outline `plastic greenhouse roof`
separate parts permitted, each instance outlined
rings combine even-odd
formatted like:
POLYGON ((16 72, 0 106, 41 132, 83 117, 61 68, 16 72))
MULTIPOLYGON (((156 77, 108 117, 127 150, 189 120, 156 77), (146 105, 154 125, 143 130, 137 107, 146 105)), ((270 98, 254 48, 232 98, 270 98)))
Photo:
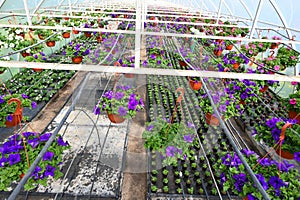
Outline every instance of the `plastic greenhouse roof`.
MULTIPOLYGON (((283 36, 280 42, 287 44, 292 44, 295 49, 300 49, 300 23, 298 23, 300 16, 297 5, 298 1, 294 0, 205 0, 152 0, 150 1, 144 0, 60 0, 0 0, 0 19, 10 15, 23 15, 24 19, 31 25, 31 17, 44 14, 65 15, 72 15, 72 12, 89 9, 92 10, 96 8, 125 9, 137 10, 139 6, 147 11, 156 10, 172 10, 173 14, 181 17, 186 12, 203 17, 216 19, 217 21, 228 19, 232 21, 236 21, 237 27, 248 27, 251 33, 247 38, 243 38, 244 41, 255 39, 267 42, 271 41, 272 36, 277 35, 283 36), (267 36, 269 40, 261 39, 262 36, 267 36)), ((8 24, 6 20, 0 20, 0 24, 8 24)), ((130 35, 134 33, 129 31, 130 35)), ((191 37, 195 37, 193 34, 191 37)))

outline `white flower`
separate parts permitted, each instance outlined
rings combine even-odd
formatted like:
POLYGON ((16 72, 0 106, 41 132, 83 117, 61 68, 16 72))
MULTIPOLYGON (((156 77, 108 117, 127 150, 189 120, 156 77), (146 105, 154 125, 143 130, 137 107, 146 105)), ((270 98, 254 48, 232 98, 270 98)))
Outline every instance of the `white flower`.
POLYGON ((9 46, 10 48, 14 48, 15 46, 15 44, 14 43, 10 43, 9 46))
POLYGON ((20 34, 22 31, 18 29, 14 32, 16 32, 16 34, 20 34))
POLYGON ((6 42, 4 45, 4 48, 8 48, 8 44, 6 42))
POLYGON ((6 56, 1 59, 9 61, 11 58, 8 56, 6 56))
POLYGON ((27 48, 26 53, 30 53, 31 51, 32 50, 28 49, 27 48))
POLYGON ((24 38, 22 36, 18 36, 18 35, 14 38, 17 40, 22 40, 24 38))

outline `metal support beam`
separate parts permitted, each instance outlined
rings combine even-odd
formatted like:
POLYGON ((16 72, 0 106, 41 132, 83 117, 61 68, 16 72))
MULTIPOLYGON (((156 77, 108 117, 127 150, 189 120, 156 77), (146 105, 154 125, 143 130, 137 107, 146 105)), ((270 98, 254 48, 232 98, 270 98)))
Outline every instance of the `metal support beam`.
POLYGON ((221 12, 221 11, 223 0, 219 0, 219 4, 217 16, 216 24, 219 24, 219 20, 221 12))
POLYGON ((141 30, 142 24, 141 26, 142 19, 141 21, 142 15, 141 16, 142 11, 142 3, 144 3, 144 0, 143 1, 143 2, 140 0, 136 0, 136 21, 135 44, 135 69, 140 68, 141 44, 141 30))
POLYGON ((6 0, 2 0, 0 3, 0 10, 4 4, 6 0))
POLYGON ((28 4, 27 0, 23 0, 25 12, 26 12, 27 20, 29 25, 32 26, 32 23, 29 10, 28 4))
POLYGON ((250 39, 254 38, 253 37, 254 31, 257 24, 257 21, 260 14, 262 8, 262 4, 264 0, 260 0, 256 11, 252 26, 250 33, 250 39))
POLYGON ((41 0, 33 12, 34 14, 38 11, 45 0, 41 0))

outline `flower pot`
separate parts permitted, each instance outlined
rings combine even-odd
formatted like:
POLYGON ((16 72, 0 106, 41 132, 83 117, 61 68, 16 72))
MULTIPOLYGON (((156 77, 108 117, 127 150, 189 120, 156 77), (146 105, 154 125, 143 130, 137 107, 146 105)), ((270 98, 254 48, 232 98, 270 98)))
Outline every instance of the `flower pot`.
POLYGON ((82 62, 83 57, 81 56, 77 56, 79 57, 72 57, 72 62, 76 64, 78 64, 82 62))
POLYGON ((208 124, 214 126, 219 126, 219 122, 220 123, 218 118, 214 116, 210 113, 206 113, 205 116, 207 125, 208 124))
POLYGON ((214 55, 218 57, 220 57, 222 54, 222 50, 214 50, 214 55))
POLYGON ((96 39, 99 44, 102 40, 102 36, 98 36, 96 39))
POLYGON ((226 46, 226 50, 232 50, 233 46, 231 43, 230 45, 228 45, 226 46))
POLYGON ((134 78, 135 77, 134 74, 130 73, 126 73, 123 75, 127 78, 134 78))
POLYGON ((36 72, 40 72, 44 70, 41 68, 34 68, 32 69, 36 72))
POLYGON ((298 113, 292 110, 290 110, 288 114, 288 117, 291 119, 299 121, 296 123, 300 124, 300 113, 298 113))
POLYGON ((38 34, 38 38, 41 40, 44 40, 44 37, 40 34, 38 34))
POLYGON ((107 113, 109 120, 113 123, 117 123, 115 124, 121 123, 125 121, 125 118, 121 117, 120 115, 109 113, 107 111, 107 113))
POLYGON ((91 32, 84 32, 85 37, 89 38, 92 37, 91 32))
POLYGON ((235 63, 233 64, 232 65, 233 69, 237 70, 239 68, 240 64, 241 63, 235 63))
POLYGON ((52 47, 55 46, 55 41, 47 41, 46 44, 48 47, 52 47))
POLYGON ((30 54, 30 53, 25 52, 21 52, 22 57, 24 57, 24 58, 31 55, 30 54))
POLYGON ((179 60, 179 65, 182 67, 186 67, 187 65, 187 63, 183 62, 185 61, 179 60))
POLYGON ((278 147, 275 151, 277 155, 281 157, 282 158, 289 160, 293 160, 294 158, 294 154, 290 152, 285 150, 281 150, 281 154, 280 151, 280 150, 278 147))
POLYGON ((21 123, 22 118, 22 114, 23 110, 21 107, 21 101, 17 98, 13 98, 8 101, 8 104, 12 104, 10 103, 15 102, 17 103, 17 106, 15 111, 12 115, 12 120, 10 121, 6 121, 5 123, 6 127, 12 127, 16 126, 21 123))
POLYGON ((272 43, 270 47, 270 49, 273 49, 278 48, 278 44, 276 43, 272 43))
POLYGON ((263 93, 267 91, 268 90, 268 86, 266 84, 264 87, 259 90, 259 92, 263 93))
POLYGON ((202 82, 200 81, 195 81, 191 79, 189 78, 191 77, 188 77, 189 81, 189 86, 190 84, 191 89, 196 90, 200 90, 202 86, 202 82))
POLYGON ((74 34, 78 34, 80 32, 77 30, 72 30, 73 35, 74 34))
POLYGON ((70 38, 70 32, 63 32, 62 34, 63 38, 70 38))

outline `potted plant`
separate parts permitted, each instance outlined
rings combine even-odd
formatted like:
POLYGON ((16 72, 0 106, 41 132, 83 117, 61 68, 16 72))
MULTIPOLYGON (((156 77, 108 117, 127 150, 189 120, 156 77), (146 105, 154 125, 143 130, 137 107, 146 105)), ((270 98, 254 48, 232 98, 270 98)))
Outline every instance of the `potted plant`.
POLYGON ((300 155, 300 141, 297 135, 294 134, 294 132, 299 133, 300 129, 300 124, 294 124, 293 120, 288 120, 275 117, 271 117, 266 120, 266 122, 255 126, 254 133, 255 140, 262 141, 267 145, 272 148, 273 147, 277 154, 281 154, 281 156, 286 159, 294 159, 294 154, 300 155), (285 125, 290 122, 290 125, 285 125))
POLYGON ((194 135, 194 130, 188 126, 186 126, 183 122, 179 123, 170 123, 170 121, 159 118, 155 121, 149 122, 147 124, 147 129, 143 132, 142 137, 145 141, 145 147, 150 150, 157 151, 161 153, 163 157, 163 163, 162 161, 163 166, 166 166, 177 163, 177 159, 183 159, 181 160, 188 159, 190 154, 189 150, 193 145, 195 136, 194 135))
POLYGON ((297 123, 300 124, 300 84, 296 82, 291 83, 297 85, 295 93, 290 94, 288 98, 284 99, 283 102, 286 107, 286 108, 289 112, 288 114, 290 119, 297 120, 297 123))
POLYGON ((129 119, 133 118, 136 114, 138 112, 142 110, 143 110, 144 106, 143 99, 137 94, 136 94, 134 89, 130 86, 117 86, 115 90, 110 90, 105 92, 100 98, 97 105, 95 106, 94 110, 94 114, 98 115, 103 111, 107 112, 109 119, 114 123, 120 123, 124 121, 125 119, 129 119))
POLYGON ((26 94, 8 94, 0 96, 0 127, 5 127, 3 126, 9 127, 16 126, 16 125, 20 124, 22 118, 25 122, 27 120, 27 116, 23 116, 23 108, 26 107, 32 109, 36 107, 36 103, 35 102, 30 100, 26 94))
MULTIPOLYGON (((32 132, 25 132, 13 135, 6 139, 0 148, 0 164, 1 170, 0 181, 1 179, 0 190, 3 191, 7 191, 12 182, 21 180, 24 175, 30 166, 35 160, 47 141, 51 137, 52 133, 43 133, 43 134, 32 132)), ((54 141, 49 148, 27 182, 25 183, 24 188, 27 191, 35 188, 40 184, 46 186, 48 181, 50 177, 57 179, 63 175, 59 167, 62 161, 62 155, 63 151, 70 148, 68 142, 64 142, 61 136, 57 135, 54 141)))
POLYGON ((241 53, 238 53, 234 51, 229 51, 231 52, 226 53, 223 58, 224 63, 230 68, 232 68, 236 70, 239 68, 240 64, 248 64, 249 60, 246 56, 241 53))
MULTIPOLYGON (((260 158, 255 152, 248 150, 244 149, 242 152, 247 162, 262 186, 267 193, 271 199, 298 199, 300 196, 299 190, 300 186, 299 175, 293 164, 286 162, 279 163, 275 161, 268 158, 260 158)), ((246 171, 244 166, 239 158, 235 152, 233 153, 229 153, 224 156, 220 159, 218 161, 220 173, 219 178, 220 178, 219 182, 222 188, 225 192, 229 190, 235 194, 252 200, 257 199, 263 199, 262 195, 259 191, 257 187, 253 182, 250 176, 246 171)))
POLYGON ((80 42, 72 41, 66 45, 64 52, 65 50, 66 55, 71 57, 73 62, 73 63, 78 64, 82 62, 83 56, 89 55, 90 51, 89 47, 85 44, 80 42))
POLYGON ((276 58, 280 61, 279 65, 284 67, 282 68, 285 69, 287 67, 292 67, 296 66, 297 63, 299 63, 299 55, 300 53, 288 46, 283 46, 279 48, 277 53, 276 58))

